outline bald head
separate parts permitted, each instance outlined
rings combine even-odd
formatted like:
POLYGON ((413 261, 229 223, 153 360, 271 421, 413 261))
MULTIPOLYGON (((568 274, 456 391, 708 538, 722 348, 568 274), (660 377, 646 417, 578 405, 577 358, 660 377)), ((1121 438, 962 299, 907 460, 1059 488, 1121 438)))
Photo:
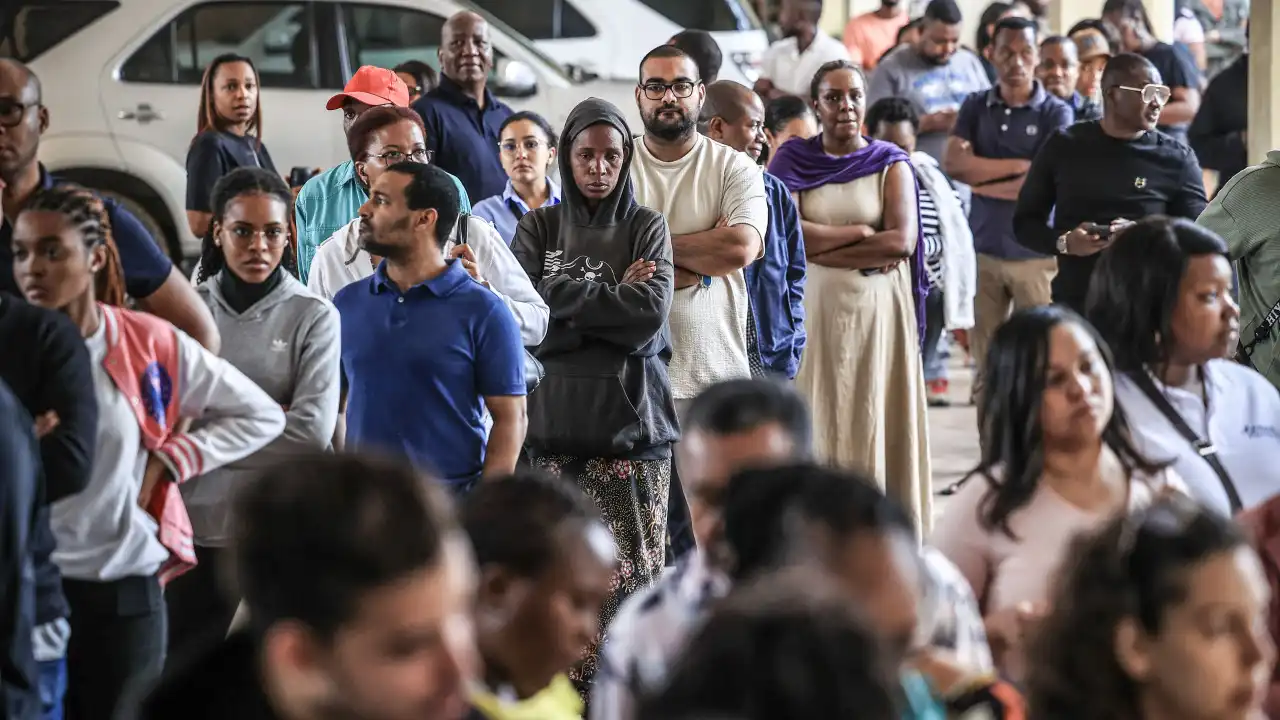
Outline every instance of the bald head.
POLYGON ((721 80, 707 86, 707 92, 700 119, 704 123, 715 117, 719 117, 729 122, 737 122, 747 111, 752 104, 759 102, 754 92, 749 88, 739 83, 728 80, 721 80))
POLYGON ((749 155, 754 160, 758 160, 763 152, 766 139, 763 131, 764 107, 760 99, 751 89, 733 81, 723 80, 707 86, 706 96, 700 117, 699 130, 709 138, 749 155))
POLYGON ((443 26, 441 45, 438 52, 442 73, 475 97, 482 97, 486 79, 493 62, 489 25, 483 16, 471 11, 463 11, 452 15, 443 26))
POLYGON ((38 77, 23 63, 13 58, 0 58, 0 98, 8 97, 25 104, 39 104, 42 100, 42 88, 38 77))
POLYGON ((6 184, 13 184, 19 178, 34 171, 40 136, 47 129, 49 120, 48 110, 41 104, 41 88, 37 76, 24 64, 12 59, 0 59, 0 121, 3 125, 3 144, 5 152, 0 153, 0 181, 6 184))
POLYGON ((1152 63, 1143 56, 1132 53, 1121 53, 1108 60, 1103 71, 1101 82, 1104 92, 1123 85, 1140 87, 1149 83, 1159 84, 1161 79, 1158 71, 1152 63))

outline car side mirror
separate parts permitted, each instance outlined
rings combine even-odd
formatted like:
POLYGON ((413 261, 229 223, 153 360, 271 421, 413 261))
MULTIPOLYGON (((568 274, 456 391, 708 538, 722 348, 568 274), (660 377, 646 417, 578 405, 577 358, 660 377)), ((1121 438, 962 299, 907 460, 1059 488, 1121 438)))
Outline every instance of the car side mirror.
POLYGON ((491 89, 496 96, 503 97, 514 97, 519 98, 530 97, 536 94, 538 90, 538 78, 532 67, 521 61, 502 58, 495 63, 494 76, 491 82, 491 89))

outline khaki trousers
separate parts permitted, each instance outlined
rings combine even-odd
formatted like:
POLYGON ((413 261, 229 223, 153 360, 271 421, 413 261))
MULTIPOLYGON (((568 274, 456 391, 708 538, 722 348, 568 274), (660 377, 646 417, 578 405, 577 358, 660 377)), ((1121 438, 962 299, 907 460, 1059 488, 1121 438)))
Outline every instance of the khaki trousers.
POLYGON ((1052 300, 1051 284, 1057 273, 1057 260, 1053 257, 1021 260, 1007 260, 983 254, 977 254, 977 288, 975 300, 975 324, 970 334, 971 350, 976 366, 973 388, 974 398, 979 398, 983 384, 983 371, 990 342, 997 328, 1016 310, 1050 304, 1052 300))

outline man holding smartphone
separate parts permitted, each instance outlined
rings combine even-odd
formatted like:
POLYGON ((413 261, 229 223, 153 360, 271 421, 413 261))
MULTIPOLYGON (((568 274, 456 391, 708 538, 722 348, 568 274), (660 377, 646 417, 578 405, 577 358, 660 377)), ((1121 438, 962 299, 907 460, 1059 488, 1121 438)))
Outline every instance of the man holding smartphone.
POLYGON ((1200 168, 1193 152, 1183 143, 1157 130, 1161 111, 1172 95, 1154 66, 1140 55, 1125 53, 1110 59, 1101 78, 1104 112, 1101 120, 1077 123, 1050 137, 1033 161, 1018 198, 1013 223, 1017 241, 1032 251, 1058 255, 1058 274, 1052 285, 1053 301, 1082 313, 1097 254, 1108 246, 1131 221, 1158 214, 1195 220, 1207 205, 1200 168))
POLYGON ((944 168, 951 177, 972 187, 972 202, 969 217, 977 258, 977 290, 974 302, 974 325, 970 333, 970 348, 978 362, 973 387, 974 398, 980 393, 986 349, 995 330, 1013 310, 1051 303, 1051 283, 1058 270, 1054 256, 1024 248, 1014 237, 1013 218, 1016 201, 1032 159, 1051 135, 1073 122, 1073 110, 1034 78, 1039 59, 1036 22, 1019 16, 1000 20, 992 32, 991 59, 997 71, 997 86, 971 95, 964 101, 946 148, 944 168))

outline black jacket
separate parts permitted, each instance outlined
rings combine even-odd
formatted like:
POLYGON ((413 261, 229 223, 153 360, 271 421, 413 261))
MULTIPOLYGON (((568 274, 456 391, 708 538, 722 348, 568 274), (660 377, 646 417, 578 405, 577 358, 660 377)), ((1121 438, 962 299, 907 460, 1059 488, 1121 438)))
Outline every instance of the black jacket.
POLYGON ((581 457, 668 458, 670 444, 680 436, 667 371, 671 350, 667 321, 673 298, 674 271, 670 234, 662 215, 635 202, 629 171, 634 152, 633 139, 620 112, 609 103, 592 98, 576 106, 566 123, 559 152, 560 173, 565 180, 560 204, 528 212, 518 223, 512 251, 551 310, 547 335, 535 352, 547 374, 528 400, 527 444, 540 454, 567 454, 581 457), (619 130, 626 153, 614 192, 591 208, 573 181, 571 162, 573 140, 587 127, 604 123, 619 130), (655 261, 657 270, 648 282, 622 284, 623 273, 638 258, 655 261))
POLYGON ((165 677, 137 707, 126 709, 121 715, 126 718, 142 720, 275 720, 278 716, 272 709, 259 680, 257 646, 246 633, 235 633, 208 652, 177 668, 167 668, 165 677))
POLYGON ((1188 140, 1202 167, 1217 171, 1220 176, 1219 187, 1248 166, 1248 155, 1244 136, 1248 123, 1248 54, 1243 54, 1211 80, 1188 132, 1188 140))
POLYGON ((32 720, 41 716, 39 700, 37 669, 33 653, 33 634, 35 626, 35 578, 32 546, 39 492, 40 461, 33 430, 33 421, 4 382, 0 380, 0 708, 8 720, 32 720))

